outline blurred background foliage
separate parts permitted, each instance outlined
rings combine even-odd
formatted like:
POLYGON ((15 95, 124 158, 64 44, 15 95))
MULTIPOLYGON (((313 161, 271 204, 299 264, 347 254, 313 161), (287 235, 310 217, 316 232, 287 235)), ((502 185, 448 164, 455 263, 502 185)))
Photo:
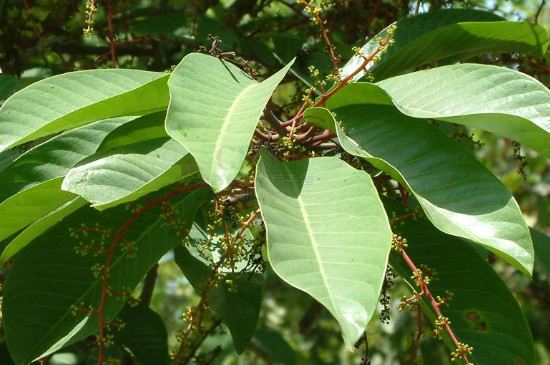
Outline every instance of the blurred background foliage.
MULTIPOLYGON (((300 103, 301 93, 311 81, 307 68, 310 64, 327 73, 331 71, 331 62, 316 26, 303 11, 303 7, 292 0, 105 0, 97 2, 98 10, 93 15, 93 31, 89 37, 82 36, 87 18, 86 1, 30 0, 0 0, 0 103, 18 89, 46 77, 74 70, 113 67, 109 30, 111 23, 117 67, 168 72, 189 52, 235 52, 235 62, 254 71, 259 79, 270 74, 296 56, 297 61, 287 82, 279 88, 273 99, 279 115, 290 117, 300 103)), ((196 363, 213 364, 368 364, 385 365, 406 363, 415 333, 415 313, 397 312, 397 302, 408 290, 398 278, 388 292, 391 298, 389 324, 373 319, 367 330, 368 344, 363 342, 353 354, 344 348, 336 322, 306 295, 288 286, 267 269, 262 310, 256 334, 244 355, 236 356, 228 331, 217 331, 200 347, 196 363)), ((514 194, 530 225, 550 234, 550 165, 547 159, 523 147, 481 131, 450 125, 440 125, 443 130, 462 142, 463 146, 477 156, 514 194)), ((351 47, 362 43, 392 22, 413 15, 417 5, 416 0, 326 0, 327 6, 323 15, 337 52, 345 62, 352 54, 351 47)), ((489 260, 520 301, 533 332, 539 364, 550 365, 550 300, 549 273, 537 265, 532 282, 491 254, 489 260)), ((159 265, 157 283, 150 306, 164 319, 172 347, 178 346, 175 334, 183 326, 182 315, 187 307, 196 305, 199 299, 171 256, 166 256, 159 265)), ((537 21, 550 31, 550 6, 541 0, 429 0, 420 3, 419 12, 427 12, 442 8, 472 8, 488 10, 511 20, 537 21)), ((550 87, 550 59, 516 54, 489 54, 469 61, 507 66, 525 72, 550 87)), ((446 364, 449 357, 444 345, 426 336, 420 345, 424 364, 446 364)), ((74 347, 48 360, 50 364, 82 364, 85 350, 74 347)), ((0 345, 0 356, 5 347, 0 345)))

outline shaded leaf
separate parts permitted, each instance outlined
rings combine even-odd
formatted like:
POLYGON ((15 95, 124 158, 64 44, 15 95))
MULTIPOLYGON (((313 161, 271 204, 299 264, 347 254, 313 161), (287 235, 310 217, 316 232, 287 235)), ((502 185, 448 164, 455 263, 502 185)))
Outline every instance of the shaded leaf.
MULTIPOLYGON (((425 265, 436 274, 434 279, 430 280, 429 289, 434 296, 446 297, 446 290, 454 294, 448 307, 443 305, 440 310, 451 320, 451 327, 460 342, 466 343, 474 348, 473 353, 469 358, 472 363, 482 365, 502 364, 507 365, 535 365, 535 359, 531 334, 526 320, 516 300, 507 287, 485 260, 478 255, 474 248, 459 239, 440 233, 424 219, 400 221, 405 224, 396 224, 394 232, 407 238, 408 246, 405 250, 417 267, 425 265)), ((411 280, 411 271, 401 258, 390 255, 390 264, 411 286, 418 290, 411 280)), ((405 214, 405 210, 397 204, 386 199, 384 201, 388 212, 396 212, 397 217, 405 214)), ((436 316, 430 306, 423 299, 422 308, 433 324, 436 316)), ((449 348, 454 351, 449 338, 443 337, 449 348)))
POLYGON ((285 163, 280 163, 266 151, 262 150, 256 173, 256 193, 266 227, 269 262, 280 277, 291 285, 308 293, 327 308, 339 323, 347 346, 351 348, 359 338, 376 309, 385 271, 391 240, 391 233, 387 219, 375 188, 368 174, 354 169, 337 158, 317 158, 285 163))
POLYGON ((123 69, 103 69, 73 72, 54 76, 30 85, 10 97, 0 109, 0 152, 13 146, 64 130, 78 127, 101 119, 129 115, 140 115, 164 109, 168 103, 168 94, 166 86, 168 75, 162 73, 123 69))
POLYGON ((291 62, 277 73, 261 83, 257 82, 244 72, 235 66, 218 58, 202 54, 189 54, 181 61, 172 74, 168 82, 171 99, 166 120, 166 129, 169 135, 182 144, 194 157, 198 165, 203 179, 217 191, 223 190, 237 176, 245 157, 256 126, 263 110, 276 87, 281 81, 292 64, 291 62))
POLYGON ((0 74, 0 105, 6 99, 10 96, 17 91, 22 88, 22 84, 20 80, 16 77, 11 75, 0 74))
MULTIPOLYGON (((333 109, 345 130, 344 134, 339 126, 337 132, 340 143, 348 153, 365 158, 375 166, 387 172, 411 190, 434 225, 443 232, 472 240, 497 254, 529 276, 533 271, 534 254, 529 231, 518 205, 512 196, 499 180, 480 163, 451 139, 424 120, 411 118, 402 114, 393 106, 370 104, 352 104, 333 109)), ((326 118, 333 118, 326 110, 326 118)))
POLYGON ((168 348, 168 334, 164 323, 161 317, 155 312, 147 306, 140 304, 134 307, 126 304, 117 317, 124 323, 124 327, 120 331, 114 330, 114 339, 116 344, 120 345, 130 352, 140 365, 165 365, 169 363, 168 348))
MULTIPOLYGON (((208 291, 207 301, 214 311, 223 321, 227 326, 231 334, 237 353, 242 354, 255 332, 257 320, 260 313, 261 299, 261 293, 263 286, 263 278, 261 274, 256 274, 243 273, 237 277, 231 288, 224 280, 216 280, 217 284, 208 291)), ((209 264, 191 253, 192 248, 178 246, 174 249, 175 261, 195 290, 201 296, 208 287, 208 283, 215 274, 209 264)), ((189 237, 198 234, 192 231, 198 228, 194 226, 189 237)))
POLYGON ((548 278, 550 278, 550 237, 542 232, 535 229, 531 228, 530 232, 532 237, 535 251, 536 255, 536 259, 541 265, 545 271, 548 278))
MULTIPOLYGON (((441 60, 447 62, 491 52, 508 52, 531 53, 537 55, 541 55, 545 53, 548 41, 548 32, 540 25, 526 22, 508 21, 490 12, 470 9, 444 9, 409 17, 395 23, 397 27, 393 36, 394 44, 389 47, 387 53, 381 55, 381 60, 376 63, 372 62, 367 66, 367 70, 371 70, 376 80, 380 80, 403 73, 423 64, 441 60)), ((378 47, 377 37, 384 39, 388 38, 387 27, 367 42, 361 49, 361 53, 367 56, 373 53, 378 47)), ((340 77, 345 77, 357 69, 363 62, 362 57, 354 56, 344 66, 340 77)), ((361 72, 354 79, 355 81, 364 76, 365 72, 361 72)))
MULTIPOLYGON (((105 255, 94 256, 93 252, 85 256, 75 253, 79 243, 97 245, 104 244, 107 248, 113 241, 112 235, 128 222, 131 215, 123 206, 102 212, 85 207, 80 210, 20 251, 13 263, 5 282, 2 311, 7 343, 16 365, 26 364, 97 332, 98 328, 98 317, 77 309, 73 314, 74 306, 86 308, 90 305, 97 309, 101 293, 102 279, 93 275, 92 269, 95 264, 105 264, 105 255), (85 235, 86 227, 91 228, 85 235)), ((179 234, 184 228, 189 229, 198 206, 211 199, 211 189, 201 189, 172 198, 171 205, 181 222, 181 226, 173 227, 162 218, 161 207, 151 208, 134 220, 125 235, 127 241, 133 244, 136 249, 134 257, 129 257, 128 250, 124 250, 121 243, 116 251, 111 265, 108 283, 112 291, 131 290, 140 282, 145 274, 162 256, 182 239, 179 234)), ((115 295, 107 298, 104 314, 106 321, 113 320, 122 308, 125 301, 115 295)))
POLYGON ((103 151, 150 140, 168 137, 164 125, 166 114, 165 110, 157 113, 148 114, 138 118, 136 118, 118 127, 109 133, 107 137, 105 137, 97 151, 103 151))
POLYGON ((270 330, 266 328, 257 330, 252 340, 253 345, 266 356, 272 363, 277 364, 294 365, 296 360, 296 354, 294 350, 279 333, 270 330))

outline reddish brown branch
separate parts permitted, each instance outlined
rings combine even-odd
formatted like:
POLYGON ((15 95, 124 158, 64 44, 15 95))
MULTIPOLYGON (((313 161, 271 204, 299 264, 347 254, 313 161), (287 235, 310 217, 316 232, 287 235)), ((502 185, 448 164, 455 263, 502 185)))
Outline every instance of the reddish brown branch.
POLYGON ((182 187, 178 187, 171 191, 155 199, 151 200, 145 205, 133 214, 114 235, 114 238, 112 243, 105 253, 107 255, 102 277, 102 287, 99 307, 93 312, 98 314, 99 327, 98 340, 98 360, 97 364, 100 365, 103 363, 104 351, 104 329, 105 323, 104 312, 109 291, 108 282, 110 269, 114 256, 115 250, 121 240, 124 240, 125 235, 128 230, 138 218, 142 216, 146 212, 153 207, 159 205, 175 196, 179 194, 197 189, 203 187, 208 186, 208 184, 204 182, 182 187))
MULTIPOLYGON (((437 302, 429 290, 426 282, 422 276, 422 271, 417 268, 403 248, 402 246, 399 250, 401 253, 403 258, 407 264, 414 274, 416 281, 422 291, 411 298, 412 299, 417 299, 424 296, 435 312, 439 320, 440 319, 445 318, 442 313, 440 309, 440 303, 437 302)), ((462 346, 462 345, 458 340, 449 325, 448 321, 444 320, 440 322, 440 326, 444 328, 446 332, 458 351, 462 346)), ((463 360, 464 364, 470 364, 467 355, 463 353, 459 357, 463 360)))
POLYGON ((117 67, 116 58, 116 49, 114 35, 114 29, 112 21, 113 12, 112 7, 112 0, 107 0, 107 9, 106 7, 107 14, 106 14, 108 26, 108 34, 110 49, 112 68, 116 68, 117 67))

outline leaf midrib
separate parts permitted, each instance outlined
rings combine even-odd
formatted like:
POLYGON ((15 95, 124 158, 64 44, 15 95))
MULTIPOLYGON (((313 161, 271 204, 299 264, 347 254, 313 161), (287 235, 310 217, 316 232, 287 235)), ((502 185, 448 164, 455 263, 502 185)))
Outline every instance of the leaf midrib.
MULTIPOLYGON (((317 265, 318 265, 321 276, 333 309, 335 312, 337 309, 335 302, 327 280, 327 276, 324 267, 321 263, 322 259, 317 246, 318 246, 313 230, 310 223, 309 218, 305 205, 301 196, 300 191, 295 179, 291 179, 293 185, 298 193, 297 199, 306 227, 308 235, 312 244, 313 251, 315 255, 317 265)), ((283 165, 289 175, 293 175, 292 173, 286 165, 283 165)), ((339 319, 340 316, 338 312, 335 313, 339 319)))
MULTIPOLYGON (((244 88, 237 96, 233 101, 223 121, 222 128, 219 133, 215 143, 215 150, 213 154, 215 158, 219 155, 221 148, 221 142, 227 133, 228 129, 228 125, 230 124, 231 120, 239 102, 247 93, 249 89, 253 88, 258 84, 252 83, 244 88)), ((217 176, 221 178, 218 174, 215 175, 216 170, 218 164, 214 162, 211 166, 210 176, 217 176)))

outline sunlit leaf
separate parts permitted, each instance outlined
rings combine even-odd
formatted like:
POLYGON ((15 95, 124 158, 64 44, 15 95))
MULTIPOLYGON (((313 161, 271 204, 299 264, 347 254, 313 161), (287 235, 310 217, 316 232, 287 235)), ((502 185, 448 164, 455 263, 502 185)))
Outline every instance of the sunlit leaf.
POLYGON ((217 191, 222 190, 229 185, 239 172, 249 147, 253 133, 263 110, 274 90, 286 74, 293 61, 274 75, 260 83, 232 64, 217 58, 202 54, 190 54, 185 57, 172 74, 168 82, 171 99, 166 120, 166 129, 169 135, 182 144, 194 157, 198 165, 203 179, 217 191))
POLYGON ((256 173, 256 193, 266 227, 269 261, 275 271, 283 280, 309 294, 326 307, 340 324, 345 342, 351 348, 361 335, 376 309, 385 271, 391 240, 391 233, 387 219, 375 188, 368 174, 354 169, 342 161, 335 158, 317 158, 281 163, 263 149, 256 173))
POLYGON ((39 137, 78 127, 101 119, 129 115, 140 115, 164 109, 168 103, 168 91, 166 85, 168 75, 163 73, 124 69, 101 69, 66 73, 34 83, 11 96, 0 109, 0 152, 18 144, 33 140, 39 137))
MULTIPOLYGON (((394 106, 370 104, 352 104, 333 109, 345 132, 337 126, 338 137, 341 144, 348 153, 365 158, 375 166, 387 172, 410 189, 434 225, 443 232, 475 241, 497 254, 529 276, 533 271, 534 253, 528 228, 517 204, 513 197, 496 177, 451 139, 424 120, 411 118, 401 114, 394 106)), ((326 119, 333 117, 325 110, 326 119)))

